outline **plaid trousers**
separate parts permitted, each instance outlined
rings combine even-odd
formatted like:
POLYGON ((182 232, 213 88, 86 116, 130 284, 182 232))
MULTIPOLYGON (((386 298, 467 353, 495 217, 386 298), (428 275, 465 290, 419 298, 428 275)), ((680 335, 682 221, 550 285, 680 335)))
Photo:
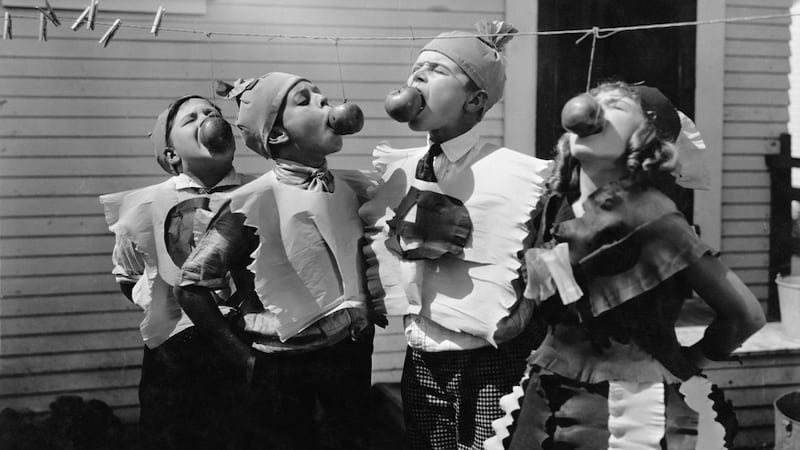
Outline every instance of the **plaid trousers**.
POLYGON ((524 333, 516 338, 495 348, 487 347, 471 350, 439 352, 423 352, 407 347, 401 384, 405 421, 409 442, 412 449, 440 449, 444 450, 463 449, 482 449, 484 441, 494 434, 490 423, 504 414, 499 404, 500 397, 507 393, 518 383, 526 366, 526 359, 538 340, 529 333, 524 333))

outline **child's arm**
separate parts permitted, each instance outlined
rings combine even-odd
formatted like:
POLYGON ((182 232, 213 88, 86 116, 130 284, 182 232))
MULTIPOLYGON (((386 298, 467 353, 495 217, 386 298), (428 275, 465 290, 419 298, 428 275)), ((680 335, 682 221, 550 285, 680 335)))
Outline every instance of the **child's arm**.
POLYGON ((119 285, 120 290, 129 301, 134 302, 132 291, 135 285, 144 272, 145 268, 144 258, 142 254, 135 250, 135 246, 131 241, 124 236, 118 234, 112 254, 112 262, 114 266, 112 272, 115 276, 116 280, 119 285))
POLYGON ((764 313, 758 301, 752 293, 737 276, 714 256, 707 254, 686 269, 690 285, 716 313, 716 317, 706 330, 702 339, 689 348, 689 356, 698 367, 703 367, 709 364, 710 360, 720 360, 726 358, 748 338, 762 327, 766 321, 764 313))
POLYGON ((254 234, 247 233, 243 224, 243 215, 230 213, 229 204, 225 204, 220 210, 209 225, 207 231, 199 241, 195 249, 183 264, 180 284, 173 289, 179 304, 199 330, 207 334, 220 353, 227 356, 231 364, 244 369, 248 382, 251 376, 255 358, 248 345, 239 338, 229 322, 222 316, 211 290, 226 286, 231 265, 236 261, 242 262, 248 258, 251 251, 257 246, 257 242, 246 238, 254 234))

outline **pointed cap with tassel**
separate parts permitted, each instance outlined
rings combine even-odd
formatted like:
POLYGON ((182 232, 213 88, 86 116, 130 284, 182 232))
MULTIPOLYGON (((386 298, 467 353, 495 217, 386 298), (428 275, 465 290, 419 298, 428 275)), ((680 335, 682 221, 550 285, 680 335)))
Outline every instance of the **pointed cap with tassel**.
POLYGON ((459 31, 446 32, 439 35, 426 45, 421 51, 433 51, 443 54, 455 62, 470 78, 479 88, 485 90, 488 96, 485 111, 487 111, 502 98, 506 79, 505 70, 505 57, 502 52, 505 45, 518 30, 507 22, 482 20, 476 24, 479 36, 459 31))

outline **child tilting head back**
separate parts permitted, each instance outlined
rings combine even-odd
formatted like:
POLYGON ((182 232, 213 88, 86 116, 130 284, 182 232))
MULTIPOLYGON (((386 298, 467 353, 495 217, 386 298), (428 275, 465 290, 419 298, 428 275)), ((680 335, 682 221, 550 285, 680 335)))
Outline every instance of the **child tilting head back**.
POLYGON ((235 149, 235 141, 229 124, 223 119, 220 109, 210 101, 198 95, 190 95, 179 98, 159 115, 150 136, 154 148, 156 159, 160 167, 170 174, 176 175, 183 173, 201 182, 208 187, 212 186, 231 170, 235 149))
POLYGON ((404 316, 405 333, 409 347, 403 369, 403 403, 411 448, 479 448, 491 432, 491 421, 500 416, 499 393, 515 384, 536 338, 530 335, 531 304, 521 300, 516 289, 521 263, 518 257, 529 234, 528 224, 551 164, 528 155, 534 152, 518 151, 486 141, 476 126, 503 95, 506 76, 503 46, 517 31, 508 23, 483 21, 477 34, 455 31, 440 34, 422 48, 403 87, 387 96, 384 107, 393 119, 407 123, 412 130, 427 132, 427 141, 412 149, 396 149, 380 144, 373 154, 382 182, 374 198, 360 209, 369 243, 365 248, 368 283, 372 296, 383 299, 390 314, 404 316), (439 387, 438 379, 458 380, 439 387))
POLYGON ((457 31, 443 33, 424 46, 413 66, 405 88, 391 93, 386 100, 386 110, 392 116, 402 117, 401 121, 408 121, 411 129, 417 131, 429 131, 435 141, 442 142, 465 132, 481 121, 485 113, 502 98, 505 84, 505 57, 501 51, 517 30, 508 23, 483 21, 478 24, 478 35, 457 31), (403 101, 418 95, 419 100, 403 101))

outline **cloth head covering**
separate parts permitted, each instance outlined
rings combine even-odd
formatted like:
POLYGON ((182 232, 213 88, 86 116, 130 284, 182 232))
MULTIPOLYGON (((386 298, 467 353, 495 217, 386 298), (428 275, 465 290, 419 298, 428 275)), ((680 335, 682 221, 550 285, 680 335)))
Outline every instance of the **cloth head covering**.
POLYGON ((305 78, 292 74, 280 72, 272 72, 255 79, 238 79, 231 85, 218 80, 217 93, 227 98, 235 98, 239 108, 236 120, 236 126, 241 130, 246 146, 257 153, 266 158, 272 158, 268 143, 268 138, 283 104, 285 98, 292 87, 301 81, 310 81, 305 78))
POLYGON ((656 88, 640 85, 633 85, 632 90, 639 95, 641 105, 644 111, 648 113, 655 126, 660 137, 675 144, 677 149, 678 159, 675 170, 671 173, 676 179, 677 184, 685 188, 692 189, 708 190, 710 186, 710 172, 708 166, 706 148, 705 144, 693 121, 680 111, 656 88))
MULTIPOLYGON (((172 146, 169 143, 169 136, 174 118, 181 105, 187 101, 194 98, 201 99, 208 101, 207 99, 198 95, 193 94, 180 97, 168 106, 165 110, 161 112, 157 118, 153 129, 149 135, 150 140, 153 146, 157 162, 164 171, 173 175, 179 175, 178 171, 168 163, 164 154, 164 149, 172 146)), ((218 107, 209 101, 215 108, 219 111, 218 107)))
POLYGON ((500 21, 491 21, 482 20, 476 25, 481 36, 477 37, 473 34, 457 31, 446 32, 439 35, 422 48, 420 52, 427 51, 434 51, 442 54, 455 62, 479 88, 487 92, 488 97, 484 111, 487 111, 502 98, 506 79, 505 68, 505 57, 502 51, 506 43, 512 39, 517 30, 510 24, 500 21))

